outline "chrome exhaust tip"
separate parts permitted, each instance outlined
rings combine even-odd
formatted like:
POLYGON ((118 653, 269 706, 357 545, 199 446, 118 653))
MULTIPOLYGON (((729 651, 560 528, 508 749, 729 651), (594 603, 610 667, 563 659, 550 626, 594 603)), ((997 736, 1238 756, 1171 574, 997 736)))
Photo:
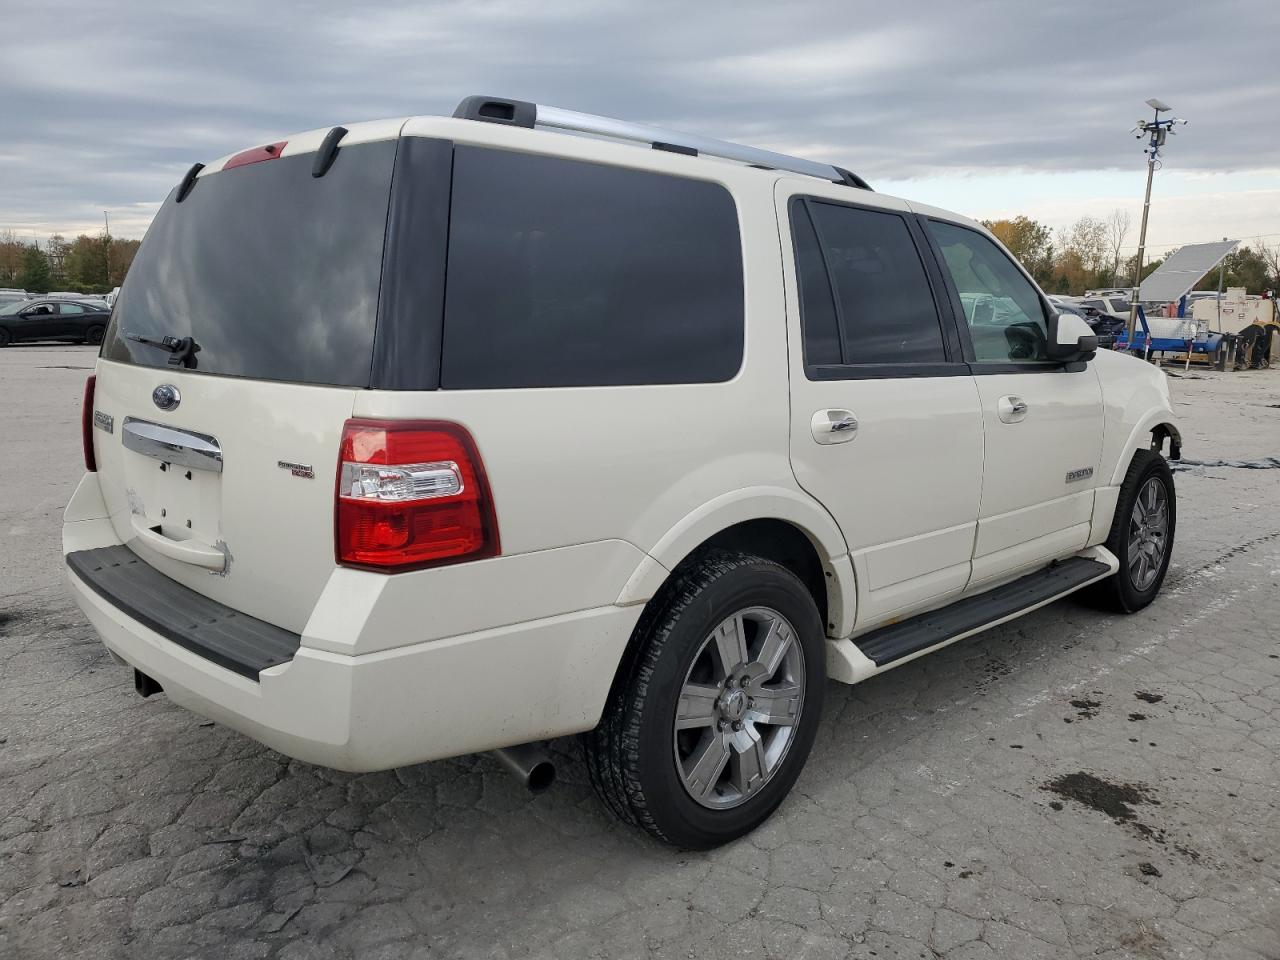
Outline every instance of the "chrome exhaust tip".
POLYGON ((552 785, 556 777, 555 765, 540 745, 529 743, 489 751, 502 766, 531 792, 538 793, 544 791, 552 785))

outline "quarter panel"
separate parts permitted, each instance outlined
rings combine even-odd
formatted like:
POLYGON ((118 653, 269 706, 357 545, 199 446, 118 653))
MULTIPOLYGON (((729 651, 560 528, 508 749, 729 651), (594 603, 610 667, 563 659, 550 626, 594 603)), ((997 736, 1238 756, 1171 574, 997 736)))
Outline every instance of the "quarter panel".
MULTIPOLYGON (((649 553, 688 514, 731 491, 756 486, 796 490, 787 455, 788 416, 785 323, 779 266, 780 254, 769 183, 756 172, 705 163, 698 171, 728 186, 737 204, 743 249, 746 329, 743 365, 735 377, 724 383, 410 392, 363 391, 355 399, 355 416, 398 418, 426 417, 458 421, 472 433, 482 456, 493 493, 504 556, 608 539, 624 540, 649 553)), ((566 155, 605 153, 616 161, 616 151, 656 169, 670 165, 671 157, 647 155, 633 149, 553 137, 566 155)), ((495 126, 495 135, 512 133, 495 126)))

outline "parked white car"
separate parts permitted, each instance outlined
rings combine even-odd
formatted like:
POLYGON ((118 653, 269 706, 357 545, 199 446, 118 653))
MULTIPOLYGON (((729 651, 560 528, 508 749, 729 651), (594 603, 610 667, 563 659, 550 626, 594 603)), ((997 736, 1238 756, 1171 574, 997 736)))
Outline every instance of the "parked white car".
POLYGON ((122 288, 83 408, 87 471, 66 511, 63 541, 74 595, 114 656, 132 668, 139 693, 158 693, 298 759, 351 771, 378 770, 490 749, 536 784, 550 775, 537 742, 580 732, 595 787, 616 815, 678 845, 703 848, 740 836, 768 818, 797 780, 817 730, 827 679, 853 684, 1083 588, 1114 608, 1132 613, 1157 595, 1176 529, 1173 479, 1161 451, 1180 447, 1164 375, 1143 362, 1103 350, 1078 316, 1057 316, 1029 276, 980 225, 954 214, 873 192, 853 174, 824 164, 515 101, 470 97, 453 118, 417 117, 305 133, 194 168, 161 207, 122 288))

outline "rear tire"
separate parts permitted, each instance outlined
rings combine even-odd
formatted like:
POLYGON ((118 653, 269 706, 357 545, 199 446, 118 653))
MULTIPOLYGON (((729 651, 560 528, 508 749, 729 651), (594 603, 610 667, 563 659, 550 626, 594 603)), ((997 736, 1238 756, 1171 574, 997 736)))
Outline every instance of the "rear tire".
POLYGON ((583 737, 589 774, 599 797, 623 821, 640 827, 659 839, 684 848, 706 849, 747 834, 771 815, 790 791, 808 756, 820 718, 826 677, 823 621, 809 591, 796 575, 772 561, 744 553, 714 552, 695 560, 649 605, 636 628, 635 641, 621 667, 598 727, 583 737))
POLYGON ((13 341, 10 333, 7 329, 0 327, 0 348, 6 347, 13 341))
POLYGON ((1120 490, 1111 530, 1105 546, 1120 562, 1119 571, 1087 590, 1085 598, 1106 609, 1124 613, 1134 613, 1150 604, 1159 592, 1166 574, 1173 549, 1176 526, 1176 499, 1173 475, 1169 465, 1159 453, 1140 449, 1135 454, 1120 490))
POLYGON ((103 340, 105 332, 105 327, 100 325, 96 325, 89 328, 86 334, 85 342, 92 345, 100 345, 103 340))

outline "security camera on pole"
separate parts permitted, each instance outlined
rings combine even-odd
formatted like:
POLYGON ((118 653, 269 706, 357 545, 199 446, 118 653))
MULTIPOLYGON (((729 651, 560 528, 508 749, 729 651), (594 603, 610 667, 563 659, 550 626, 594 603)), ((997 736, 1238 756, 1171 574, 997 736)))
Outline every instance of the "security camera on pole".
POLYGON ((1145 101, 1154 111, 1153 121, 1139 120, 1133 130, 1140 140, 1145 134, 1150 138, 1144 151, 1147 155, 1148 173, 1137 255, 1132 287, 1130 311, 1127 327, 1127 340, 1131 345, 1134 340, 1142 275, 1153 175, 1159 161, 1160 151, 1164 145, 1168 134, 1175 132, 1172 127, 1176 124, 1184 124, 1188 121, 1173 117, 1162 120, 1160 114, 1173 109, 1158 99, 1153 98, 1145 101))

